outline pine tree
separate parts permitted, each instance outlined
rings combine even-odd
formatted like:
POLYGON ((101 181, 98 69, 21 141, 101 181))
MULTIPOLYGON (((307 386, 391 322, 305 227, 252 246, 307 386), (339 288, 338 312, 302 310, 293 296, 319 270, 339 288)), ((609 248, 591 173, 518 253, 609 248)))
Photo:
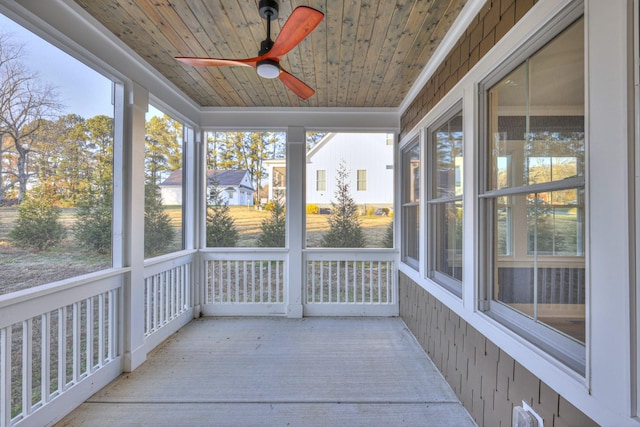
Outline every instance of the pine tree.
POLYGON ((163 209, 159 186, 151 183, 145 184, 145 211, 144 234, 144 240, 145 256, 148 257, 158 255, 174 238, 174 231, 171 225, 171 220, 168 214, 163 209))
POLYGON ((95 250, 99 253, 103 254, 107 254, 111 251, 112 233, 112 217, 113 197, 110 184, 100 189, 94 188, 89 189, 81 196, 76 213, 76 221, 73 228, 75 237, 82 246, 95 250))
POLYGON ((38 187, 29 192, 25 197, 24 201, 18 206, 18 216, 15 227, 9 232, 9 238, 18 244, 19 246, 31 248, 41 251, 57 245, 66 237, 66 230, 60 221, 61 209, 55 205, 55 200, 53 188, 38 187))
POLYGON ((344 162, 341 162, 337 172, 337 186, 335 194, 336 202, 332 201, 332 213, 328 219, 330 230, 322 236, 321 247, 342 248, 357 248, 365 246, 365 239, 358 216, 357 207, 350 193, 350 186, 348 181, 349 175, 346 169, 344 162))
POLYGON ((233 247, 237 245, 239 238, 239 233, 235 225, 234 219, 231 217, 228 202, 222 195, 222 190, 215 180, 210 187, 210 192, 206 223, 206 241, 208 247, 233 247))
POLYGON ((262 233, 259 237, 257 243, 259 247, 285 247, 285 232, 286 226, 285 208, 278 197, 276 198, 270 208, 270 217, 263 220, 261 225, 262 233))
POLYGON ((389 248, 393 248, 394 244, 394 232, 393 221, 390 221, 385 230, 385 232, 382 243, 382 247, 389 248))

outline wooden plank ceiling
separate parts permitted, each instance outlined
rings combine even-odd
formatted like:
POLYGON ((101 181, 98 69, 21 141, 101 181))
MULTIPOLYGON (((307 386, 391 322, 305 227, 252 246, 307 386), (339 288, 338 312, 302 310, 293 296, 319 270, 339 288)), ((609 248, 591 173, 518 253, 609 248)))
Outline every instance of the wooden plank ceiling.
POLYGON ((325 18, 311 34, 280 60, 284 68, 316 90, 315 95, 302 101, 277 79, 272 80, 260 78, 252 67, 192 67, 176 62, 174 56, 197 56, 234 59, 255 57, 266 34, 266 22, 258 14, 258 0, 74 0, 84 9, 201 106, 216 107, 398 107, 457 16, 467 0, 281 0, 278 20, 272 23, 272 40, 276 38, 282 26, 295 7, 302 5, 310 6, 325 13, 325 18))

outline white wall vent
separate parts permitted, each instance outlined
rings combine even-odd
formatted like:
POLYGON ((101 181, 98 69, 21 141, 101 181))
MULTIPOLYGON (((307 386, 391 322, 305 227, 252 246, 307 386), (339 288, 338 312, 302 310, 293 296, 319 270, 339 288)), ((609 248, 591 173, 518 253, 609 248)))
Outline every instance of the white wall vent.
POLYGON ((544 427, 543 419, 537 414, 533 410, 527 403, 523 401, 522 406, 518 406, 513 408, 513 417, 512 419, 513 427, 544 427))

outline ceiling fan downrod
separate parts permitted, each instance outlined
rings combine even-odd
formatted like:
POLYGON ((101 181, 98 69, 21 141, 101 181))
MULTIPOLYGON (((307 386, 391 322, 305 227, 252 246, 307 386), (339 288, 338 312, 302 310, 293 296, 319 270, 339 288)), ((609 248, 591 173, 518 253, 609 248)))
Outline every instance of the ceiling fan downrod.
POLYGON ((276 0, 260 0, 259 5, 259 13, 261 17, 267 21, 267 30, 266 39, 261 42, 261 48, 258 55, 260 56, 266 54, 272 47, 274 43, 270 36, 271 30, 271 20, 277 19, 279 14, 279 8, 278 4, 276 0))
MULTIPOLYGON (((279 8, 276 0, 260 0, 259 5, 259 15, 267 21, 267 30, 266 39, 261 42, 261 47, 258 56, 264 55, 270 51, 274 44, 274 41, 270 38, 271 26, 271 19, 278 19, 278 14, 279 8)), ((280 72, 280 66, 277 60, 265 59, 260 61, 256 65, 257 72, 261 77, 268 78, 275 78, 279 76, 280 72)))

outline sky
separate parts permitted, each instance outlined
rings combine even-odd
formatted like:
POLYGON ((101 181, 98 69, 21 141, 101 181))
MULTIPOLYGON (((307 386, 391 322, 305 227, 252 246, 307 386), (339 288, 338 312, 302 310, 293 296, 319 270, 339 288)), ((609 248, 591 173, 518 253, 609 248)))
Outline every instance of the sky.
POLYGON ((29 71, 37 73, 42 81, 56 88, 59 95, 58 101, 64 105, 64 113, 72 113, 77 114, 87 119, 97 115, 104 115, 113 116, 113 107, 111 103, 111 81, 32 33, 0 13, 0 32, 9 35, 9 39, 15 44, 22 45, 25 55, 22 60, 29 71))

